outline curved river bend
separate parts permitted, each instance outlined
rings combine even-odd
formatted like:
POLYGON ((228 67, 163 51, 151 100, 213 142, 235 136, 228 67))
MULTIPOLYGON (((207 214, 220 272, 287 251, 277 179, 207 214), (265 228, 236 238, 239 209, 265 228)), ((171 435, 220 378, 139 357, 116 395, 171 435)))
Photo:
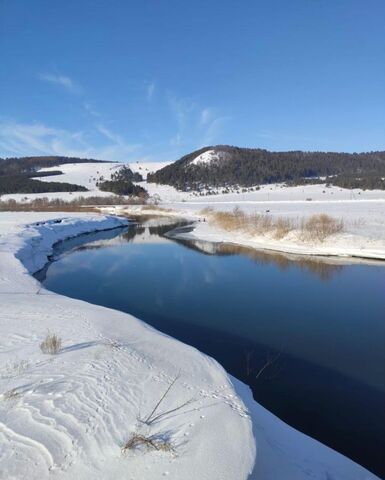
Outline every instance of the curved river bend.
POLYGON ((226 370, 250 386, 256 400, 289 424, 337 450, 379 475, 385 474, 383 458, 385 415, 384 411, 385 355, 384 349, 385 267, 369 265, 347 265, 312 259, 291 260, 287 256, 263 253, 228 245, 199 242, 178 242, 164 236, 171 226, 148 226, 144 224, 112 231, 87 235, 64 242, 56 248, 56 257, 38 277, 46 288, 55 292, 130 313, 168 334, 194 346, 218 360, 226 370))

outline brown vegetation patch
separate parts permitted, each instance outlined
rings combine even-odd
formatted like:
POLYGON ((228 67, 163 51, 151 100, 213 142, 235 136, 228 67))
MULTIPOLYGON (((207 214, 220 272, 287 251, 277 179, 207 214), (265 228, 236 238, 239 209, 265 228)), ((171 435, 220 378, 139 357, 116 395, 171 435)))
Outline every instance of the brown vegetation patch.
POLYGON ((142 447, 148 450, 153 450, 167 452, 173 452, 174 448, 170 441, 159 436, 148 436, 137 433, 133 433, 127 441, 122 448, 122 452, 125 453, 129 450, 134 450, 142 447))
POLYGON ((40 344, 40 348, 43 353, 46 354, 58 354, 61 349, 62 342, 61 338, 57 335, 48 333, 46 337, 42 343, 40 344))
POLYGON ((300 233, 299 239, 303 241, 323 241, 329 236, 344 230, 344 224, 341 219, 337 219, 325 214, 314 215, 301 221, 295 220, 285 217, 274 217, 268 214, 247 214, 237 207, 231 212, 215 211, 210 206, 199 212, 204 216, 209 218, 212 224, 224 230, 234 232, 238 231, 247 233, 250 235, 269 235, 275 239, 280 240, 286 237, 291 232, 296 231, 300 233))
POLYGON ((317 214, 319 215, 314 215, 303 221, 301 226, 302 236, 304 240, 318 241, 322 241, 329 236, 333 235, 340 232, 344 230, 344 224, 342 219, 336 219, 326 214, 317 214))
POLYGON ((120 196, 110 195, 112 196, 99 196, 85 197, 81 196, 69 201, 63 200, 58 198, 52 199, 45 197, 37 198, 30 201, 18 202, 16 200, 12 199, 0 201, 0 211, 83 211, 94 211, 98 207, 104 206, 127 205, 142 205, 146 202, 143 199, 134 197, 127 198, 120 196))

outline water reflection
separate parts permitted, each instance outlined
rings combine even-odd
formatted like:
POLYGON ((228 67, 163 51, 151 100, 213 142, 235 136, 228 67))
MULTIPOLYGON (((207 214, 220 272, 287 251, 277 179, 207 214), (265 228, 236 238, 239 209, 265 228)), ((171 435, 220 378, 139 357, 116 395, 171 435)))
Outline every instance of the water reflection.
POLYGON ((45 287, 54 291, 133 314, 160 330, 196 347, 215 358, 231 373, 249 385, 258 401, 290 424, 320 440, 379 473, 383 468, 382 449, 384 434, 384 301, 382 286, 385 278, 384 269, 358 265, 350 266, 331 258, 312 258, 258 251, 228 244, 175 239, 175 233, 187 232, 193 227, 183 222, 165 225, 153 219, 138 225, 71 240, 55 249, 59 255, 46 272, 45 287))
POLYGON ((204 254, 213 255, 239 255, 244 256, 252 260, 258 265, 262 266, 271 263, 275 264, 282 272, 292 267, 299 268, 313 274, 322 280, 327 281, 343 270, 344 265, 333 259, 328 257, 323 258, 317 257, 310 257, 302 255, 295 255, 269 251, 258 250, 234 244, 205 242, 198 240, 189 240, 179 239, 178 241, 188 248, 192 248, 204 254))

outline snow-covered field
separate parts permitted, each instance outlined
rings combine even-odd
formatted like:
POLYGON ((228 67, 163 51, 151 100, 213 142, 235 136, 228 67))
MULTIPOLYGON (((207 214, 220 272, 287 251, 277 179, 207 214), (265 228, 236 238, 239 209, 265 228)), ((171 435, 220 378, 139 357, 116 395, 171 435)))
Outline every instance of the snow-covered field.
POLYGON ((153 208, 137 206, 107 208, 102 210, 111 213, 158 215, 181 217, 196 221, 194 230, 189 233, 181 234, 179 238, 186 238, 216 242, 228 242, 259 249, 265 249, 297 254, 338 256, 343 257, 356 257, 370 259, 385 260, 385 200, 369 200, 353 201, 346 201, 324 202, 318 201, 310 202, 302 201, 243 203, 225 203, 215 204, 209 202, 196 204, 186 202, 161 205, 153 208), (240 230, 236 231, 227 231, 219 228, 210 221, 210 214, 202 211, 204 207, 211 207, 216 210, 231 211, 236 207, 249 214, 269 215, 273 218, 284 218, 291 219, 294 224, 300 225, 302 220, 314 215, 326 213, 334 218, 343 220, 343 230, 321 241, 315 240, 304 240, 301 236, 301 230, 294 230, 288 233, 284 238, 276 239, 273 232, 259 235, 240 230))
POLYGON ((57 241, 86 232, 111 228, 127 223, 124 219, 86 214, 10 213, 0 213, 0 478, 6 480, 58 478, 65 479, 156 479, 165 477, 177 480, 240 480, 248 478, 262 480, 368 480, 376 477, 341 455, 289 427, 253 401, 249 389, 238 381, 230 378, 217 362, 194 349, 158 332, 132 316, 46 291, 30 274, 43 266, 57 241), (171 441, 174 451, 138 450, 122 453, 121 448, 133 432, 151 435, 159 441, 171 441), (180 376, 159 410, 166 413, 150 426, 139 421, 148 415, 178 372, 180 376), (64 341, 58 355, 44 355, 38 347, 48 331, 58 334, 64 341), (175 407, 191 400, 187 406, 172 412, 175 407))
MULTIPOLYGON (((279 241, 267 235, 253 236, 246 232, 226 232, 215 227, 208 222, 198 224, 191 236, 205 240, 218 241, 230 241, 257 248, 262 248, 302 254, 312 254, 354 256, 368 258, 385 259, 385 191, 377 190, 351 190, 321 185, 286 187, 281 184, 263 185, 260 189, 247 192, 197 196, 190 192, 180 192, 170 186, 149 183, 145 181, 140 184, 145 187, 151 196, 157 196, 162 207, 173 210, 169 215, 176 215, 196 219, 202 219, 201 210, 208 206, 217 210, 232 211, 236 206, 247 213, 269 214, 273 217, 286 217, 298 222, 312 215, 325 213, 344 222, 344 231, 321 242, 306 243, 299 241, 297 233, 291 233, 279 241)), ((96 182, 102 175, 106 180, 122 163, 89 163, 87 164, 71 164, 54 167, 44 171, 61 169, 64 175, 41 178, 45 181, 60 181, 78 184, 88 187, 90 192, 4 195, 2 199, 14 198, 18 201, 28 201, 37 197, 59 198, 70 200, 80 196, 106 196, 111 194, 97 190, 96 182)), ((129 164, 131 170, 139 172, 146 178, 147 174, 165 166, 170 162, 156 163, 133 162, 129 164)), ((209 150, 193 161, 209 161, 212 157, 209 150)), ((138 207, 126 209, 127 213, 138 212, 138 207)), ((112 214, 123 210, 108 209, 112 214)))

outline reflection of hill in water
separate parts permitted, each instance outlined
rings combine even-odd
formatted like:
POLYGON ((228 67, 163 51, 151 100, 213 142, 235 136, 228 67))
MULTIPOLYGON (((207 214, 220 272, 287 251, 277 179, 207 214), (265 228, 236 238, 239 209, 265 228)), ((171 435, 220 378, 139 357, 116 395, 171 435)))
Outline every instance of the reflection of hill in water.
POLYGON ((285 271, 292 267, 299 268, 313 274, 322 280, 327 281, 331 279, 334 275, 340 272, 344 269, 344 265, 331 258, 305 257, 302 255, 297 255, 266 251, 264 251, 228 243, 216 243, 197 240, 186 240, 178 239, 178 243, 180 243, 187 247, 207 255, 223 255, 227 256, 234 255, 241 255, 249 258, 259 265, 264 265, 272 263, 278 266, 281 271, 285 271))
POLYGON ((173 234, 186 233, 194 229, 190 222, 182 221, 171 223, 147 224, 145 222, 111 230, 82 235, 62 242, 55 247, 55 257, 76 250, 89 250, 112 246, 127 242, 144 243, 150 243, 160 241, 164 242, 173 241, 191 249, 206 255, 222 255, 226 256, 237 255, 248 257, 258 265, 275 264, 282 272, 292 267, 296 267, 315 275, 322 280, 328 281, 345 267, 340 260, 330 258, 308 257, 301 255, 288 254, 269 251, 258 250, 234 244, 213 242, 190 239, 175 238, 173 234))
POLYGON ((187 229, 192 230, 193 228, 189 222, 183 221, 179 221, 181 222, 177 222, 170 224, 165 224, 161 225, 151 226, 148 227, 150 235, 166 236, 168 234, 173 230, 177 229, 179 230, 181 229, 185 230, 187 229))

